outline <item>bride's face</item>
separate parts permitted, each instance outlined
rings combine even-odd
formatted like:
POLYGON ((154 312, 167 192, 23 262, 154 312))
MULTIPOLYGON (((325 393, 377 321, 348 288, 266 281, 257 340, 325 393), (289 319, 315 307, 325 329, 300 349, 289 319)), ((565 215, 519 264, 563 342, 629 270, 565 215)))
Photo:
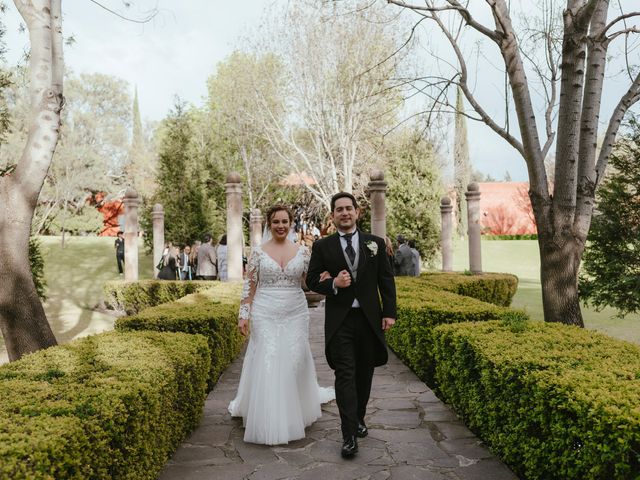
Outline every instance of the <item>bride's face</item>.
POLYGON ((287 236, 289 232, 290 226, 290 220, 287 212, 283 210, 274 213, 271 220, 270 227, 273 238, 277 240, 284 240, 287 236))

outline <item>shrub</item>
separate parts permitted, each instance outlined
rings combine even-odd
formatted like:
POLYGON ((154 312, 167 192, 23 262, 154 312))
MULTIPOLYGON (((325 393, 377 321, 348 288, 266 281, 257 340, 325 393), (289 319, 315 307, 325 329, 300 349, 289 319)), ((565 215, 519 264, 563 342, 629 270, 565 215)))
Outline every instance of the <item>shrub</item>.
POLYGON ((108 308, 123 312, 129 315, 135 314, 147 308, 173 301, 190 294, 210 288, 214 282, 208 281, 174 281, 144 280, 135 282, 114 281, 105 283, 103 290, 105 297, 105 303, 108 308))
POLYGON ((111 332, 81 339, 68 344, 43 350, 0 368, 0 478, 13 480, 76 479, 155 479, 170 456, 199 421, 205 397, 210 352, 205 339, 200 336, 180 334, 161 334, 150 332, 123 333, 111 332))
POLYGON ((183 332, 193 334, 202 334, 207 338, 211 351, 211 360, 209 378, 209 389, 213 388, 220 375, 239 353, 244 341, 237 328, 240 292, 240 284, 218 284, 218 288, 214 288, 204 292, 192 294, 177 301, 149 308, 133 316, 118 319, 116 323, 116 329, 121 331, 142 330, 152 330, 164 332, 183 332))
POLYGON ((438 289, 422 277, 398 277, 396 281, 398 312, 396 324, 386 335, 389 346, 421 379, 434 387, 433 328, 441 324, 474 321, 483 321, 499 319, 513 310, 493 305, 471 298, 438 289))
POLYGON ((430 272, 421 275, 421 278, 435 287, 461 295, 474 298, 489 303, 505 307, 509 306, 517 290, 518 282, 517 276, 511 274, 495 273, 485 273, 481 275, 469 275, 461 273, 448 273, 430 272))
POLYGON ((46 287, 47 285, 44 272, 44 257, 42 253, 42 245, 39 239, 30 236, 28 249, 30 266, 34 283, 35 285, 36 291, 41 300, 46 300, 46 287))
POLYGON ((524 328, 514 329, 499 322, 484 322, 438 326, 434 333, 434 353, 436 361, 436 378, 442 398, 452 404, 468 426, 475 432, 508 464, 524 479, 640 479, 640 347, 594 332, 558 324, 527 322, 524 328))
POLYGON ((507 234, 499 235, 483 234, 482 237, 483 240, 493 240, 497 241, 506 240, 537 240, 538 236, 537 234, 507 234))

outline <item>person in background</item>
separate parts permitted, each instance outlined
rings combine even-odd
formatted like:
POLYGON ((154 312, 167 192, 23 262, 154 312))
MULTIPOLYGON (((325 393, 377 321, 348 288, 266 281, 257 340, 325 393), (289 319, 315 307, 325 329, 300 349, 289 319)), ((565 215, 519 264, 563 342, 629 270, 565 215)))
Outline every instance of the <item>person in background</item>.
POLYGON ((321 233, 317 226, 316 226, 315 222, 312 222, 311 225, 311 233, 314 240, 314 241, 320 238, 321 233))
POLYGON ((218 273, 218 279, 221 281, 228 281, 227 256, 227 238, 226 233, 221 236, 218 246, 216 246, 215 251, 217 259, 218 273))
POLYGON ((197 279, 202 280, 216 280, 217 276, 217 269, 216 264, 217 260, 214 246, 212 244, 212 235, 208 233, 203 237, 203 242, 199 249, 197 259, 197 279))
POLYGON ((397 235, 397 241, 399 245, 395 255, 394 263, 396 276, 414 276, 415 269, 413 259, 413 254, 409 246, 408 246, 406 238, 402 235, 397 235))
POLYGON ((123 275, 124 271, 125 249, 125 244, 122 231, 118 231, 114 246, 115 247, 117 264, 118 268, 119 275, 123 275))
POLYGON ((180 280, 192 280, 192 266, 190 260, 191 247, 189 245, 185 245, 182 250, 182 252, 179 257, 179 264, 180 280))
POLYGON ((390 265, 394 266, 394 254, 393 245, 391 239, 387 236, 384 237, 385 243, 385 251, 389 260, 390 265))
POLYGON ((413 257, 414 272, 414 276, 420 276, 421 266, 420 268, 421 258, 419 251, 416 249, 416 245, 414 240, 409 240, 408 245, 411 250, 413 257))
POLYGON ((191 266, 192 273, 192 277, 195 278, 196 277, 197 265, 197 257, 199 248, 201 244, 201 240, 196 240, 191 246, 190 258, 189 258, 191 266))
POLYGON ((165 249, 167 253, 163 256, 162 263, 162 267, 159 272, 157 278, 160 280, 177 280, 178 263, 177 259, 178 253, 178 249, 172 246, 169 246, 165 249))

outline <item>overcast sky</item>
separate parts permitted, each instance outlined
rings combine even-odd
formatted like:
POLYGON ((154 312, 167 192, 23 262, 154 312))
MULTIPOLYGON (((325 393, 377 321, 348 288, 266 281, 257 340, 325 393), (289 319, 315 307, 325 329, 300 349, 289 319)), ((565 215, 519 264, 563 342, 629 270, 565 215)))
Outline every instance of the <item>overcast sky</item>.
MULTIPOLYGON (((65 49, 65 63, 74 73, 99 72, 119 77, 138 87, 141 111, 144 119, 161 120, 172 106, 176 94, 193 104, 200 105, 206 93, 206 79, 214 71, 216 63, 223 59, 239 46, 239 39, 255 30, 265 9, 274 8, 274 0, 247 0, 237 1, 215 0, 138 0, 130 10, 121 10, 122 0, 103 0, 103 4, 111 6, 134 18, 144 18, 143 8, 158 4, 159 14, 150 22, 142 25, 122 20, 100 8, 88 0, 65 0, 63 4, 63 29, 65 36, 72 35, 76 41, 74 45, 65 49)), ((485 126, 474 122, 468 123, 471 158, 474 168, 501 180, 508 169, 513 180, 526 180, 526 166, 515 150, 485 126)), ((7 59, 10 63, 15 62, 24 50, 27 42, 26 34, 18 32, 19 16, 12 2, 7 2, 8 10, 5 20, 6 27, 7 59)), ((499 94, 502 78, 488 61, 482 60, 476 86, 489 100, 493 92, 499 94)), ((496 96, 496 102, 487 101, 490 109, 500 113, 505 108, 496 96)), ((614 95, 606 94, 605 103, 613 103, 614 95)))

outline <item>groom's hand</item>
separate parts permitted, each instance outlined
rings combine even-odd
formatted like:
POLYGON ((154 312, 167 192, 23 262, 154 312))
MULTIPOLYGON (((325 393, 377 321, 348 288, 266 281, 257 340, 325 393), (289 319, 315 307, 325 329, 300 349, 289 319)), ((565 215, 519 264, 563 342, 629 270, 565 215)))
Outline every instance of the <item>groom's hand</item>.
POLYGON ((346 270, 341 270, 343 271, 339 272, 334 281, 334 286, 338 288, 346 288, 350 286, 351 284, 351 277, 350 273, 346 270))
POLYGON ((382 320, 382 327, 383 331, 388 331, 395 323, 395 318, 385 317, 382 320))

